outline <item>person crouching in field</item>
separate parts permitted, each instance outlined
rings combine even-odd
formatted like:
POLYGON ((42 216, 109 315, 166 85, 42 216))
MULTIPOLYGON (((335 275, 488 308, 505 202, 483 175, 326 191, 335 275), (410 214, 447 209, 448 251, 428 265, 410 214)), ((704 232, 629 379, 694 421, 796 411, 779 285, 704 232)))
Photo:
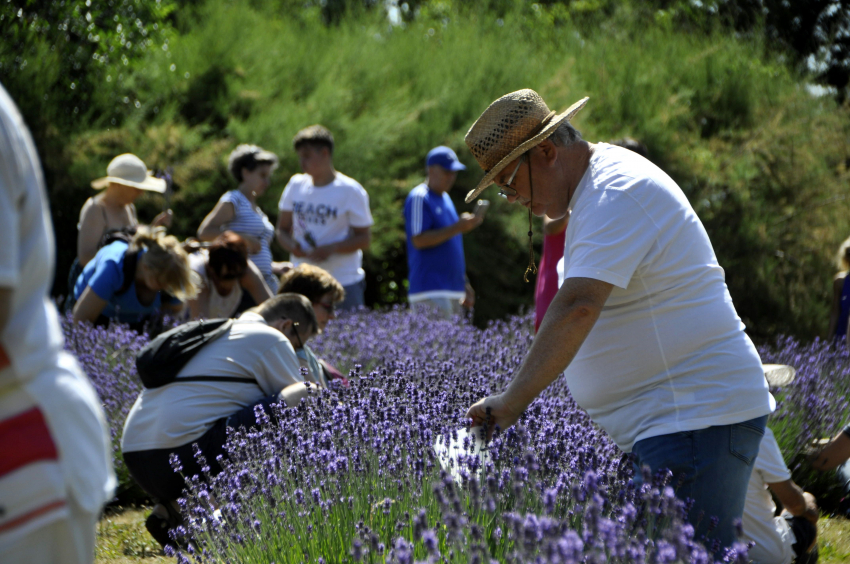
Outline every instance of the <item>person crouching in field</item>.
POLYGON ((190 319, 230 318, 241 312, 239 308, 242 303, 243 292, 247 292, 257 305, 273 296, 261 272, 248 257, 248 245, 242 237, 231 231, 225 231, 205 248, 198 247, 196 251, 189 255, 189 263, 192 270, 197 273, 201 281, 200 290, 197 296, 187 302, 190 319))
POLYGON ((829 319, 828 338, 836 342, 845 342, 848 338, 848 323, 850 323, 850 277, 848 273, 850 269, 850 237, 840 244, 837 254, 836 261, 839 271, 833 278, 833 297, 829 319))
MULTIPOLYGON (((281 275, 279 293, 291 292, 305 296, 311 303, 315 312, 320 332, 324 331, 329 321, 336 317, 335 308, 344 300, 345 291, 342 285, 328 272, 314 265, 304 263, 281 275)), ((325 386, 329 381, 337 379, 347 386, 347 381, 339 371, 324 360, 317 359, 311 349, 305 345, 296 351, 302 364, 306 364, 314 381, 320 382, 325 386)))
POLYGON ((197 294, 200 280, 197 274, 190 269, 188 256, 177 239, 164 233, 164 229, 141 227, 129 243, 116 241, 100 249, 78 277, 74 290, 76 301, 73 311, 74 322, 86 321, 105 325, 111 318, 138 329, 149 319, 161 312, 177 316, 184 310, 181 300, 193 299, 197 294))
POLYGON ((185 479, 171 467, 170 456, 178 456, 184 476, 204 475, 192 451, 196 444, 205 458, 211 474, 215 475, 223 470, 216 459, 219 455, 226 456, 227 428, 249 427, 255 424, 255 408, 260 406, 271 416, 271 404, 282 402, 292 407, 309 393, 294 348, 299 348, 318 331, 318 324, 309 300, 297 294, 282 294, 274 297, 242 314, 223 335, 209 343, 196 353, 180 371, 172 383, 153 389, 143 389, 130 411, 123 430, 122 451, 129 472, 142 489, 159 502, 146 521, 146 527, 162 546, 169 543, 168 530, 180 522, 176 501, 183 491, 185 479), (200 376, 203 380, 180 380, 200 376))

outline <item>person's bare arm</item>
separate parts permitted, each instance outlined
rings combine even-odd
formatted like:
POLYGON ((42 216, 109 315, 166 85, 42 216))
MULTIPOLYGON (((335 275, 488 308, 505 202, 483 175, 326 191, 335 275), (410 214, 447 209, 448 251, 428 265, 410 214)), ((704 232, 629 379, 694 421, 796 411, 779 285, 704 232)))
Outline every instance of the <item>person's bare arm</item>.
POLYGON ((469 232, 483 222, 483 218, 470 213, 462 213, 457 223, 442 228, 425 231, 412 237, 411 241, 414 247, 418 249, 423 249, 433 247, 442 244, 457 235, 469 232))
POLYGON ((247 269, 245 273, 240 279, 240 285, 253 299, 258 305, 262 303, 273 296, 269 286, 266 284, 262 274, 253 262, 249 260, 247 269))
POLYGON ((555 235, 560 233, 566 229, 570 215, 565 215, 563 218, 552 220, 547 216, 543 216, 543 231, 545 235, 555 235))
POLYGON ((588 278, 567 278, 549 307, 530 349, 520 368, 506 389, 501 393, 482 399, 469 408, 467 415, 472 421, 473 426, 483 425, 487 419, 487 409, 490 408, 491 426, 488 430, 488 435, 492 433, 494 424, 504 430, 513 425, 531 402, 564 371, 573 359, 599 317, 613 287, 610 283, 588 278))
POLYGON ((197 236, 200 241, 211 241, 220 235, 222 226, 227 223, 233 220, 235 216, 235 209, 232 203, 228 202, 218 202, 214 208, 204 219, 198 229, 197 236))
POLYGON ((781 482, 767 484, 770 489, 776 496, 786 510, 794 516, 803 517, 816 524, 819 516, 817 504, 813 495, 802 490, 793 480, 789 479, 781 482))
POLYGON ((103 215, 90 198, 86 203, 81 211, 77 241, 77 256, 81 267, 85 266, 96 254, 98 245, 106 228, 103 215))
POLYGON ((349 237, 341 241, 326 245, 322 245, 317 247, 307 254, 308 257, 317 260, 324 260, 334 254, 340 254, 351 253, 360 250, 366 250, 369 246, 371 242, 371 227, 352 227, 349 237))
POLYGON ((87 286, 80 296, 73 309, 73 321, 76 323, 82 321, 94 322, 106 306, 107 300, 102 299, 92 290, 90 286, 87 286))
POLYGON ((196 298, 188 300, 186 304, 189 310, 190 320, 209 318, 209 286, 204 285, 201 289, 196 298))
POLYGON ((842 431, 831 440, 824 449, 817 454, 812 461, 812 465, 816 470, 823 471, 828 471, 833 469, 845 461, 850 457, 850 438, 846 433, 842 431))
POLYGON ((307 255, 296 239, 292 236, 293 216, 293 211, 280 211, 277 219, 276 228, 276 238, 281 247, 296 257, 303 257, 307 255))
POLYGON ((843 290, 844 280, 844 276, 836 276, 833 282, 833 296, 830 313, 827 339, 831 340, 835 335, 838 319, 840 315, 840 309, 841 297, 843 290))

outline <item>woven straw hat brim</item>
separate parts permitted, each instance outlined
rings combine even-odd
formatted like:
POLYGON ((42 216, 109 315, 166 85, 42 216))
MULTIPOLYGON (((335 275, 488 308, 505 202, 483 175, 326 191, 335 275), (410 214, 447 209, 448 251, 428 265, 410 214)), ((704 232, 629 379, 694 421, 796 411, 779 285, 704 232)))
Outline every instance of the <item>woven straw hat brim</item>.
POLYGON ((584 107, 589 99, 589 97, 585 97, 572 105, 564 112, 554 116, 550 122, 536 135, 518 146, 502 159, 491 169, 485 173, 485 175, 476 187, 467 194, 464 202, 469 203, 491 184, 496 176, 510 163, 521 155, 541 142, 551 135, 556 128, 565 120, 569 120, 584 107))
POLYGON ((110 176, 99 178, 91 182, 92 189, 100 190, 105 188, 111 183, 115 183, 144 190, 160 193, 165 193, 166 189, 166 180, 148 175, 143 182, 135 182, 123 178, 110 176))

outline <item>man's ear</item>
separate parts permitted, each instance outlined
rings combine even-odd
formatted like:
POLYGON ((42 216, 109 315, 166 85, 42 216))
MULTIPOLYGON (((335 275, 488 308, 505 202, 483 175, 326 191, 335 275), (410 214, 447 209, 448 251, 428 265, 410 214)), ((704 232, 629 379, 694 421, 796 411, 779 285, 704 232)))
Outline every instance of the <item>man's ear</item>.
POLYGON ((271 324, 273 327, 283 333, 289 329, 293 324, 292 320, 284 318, 280 318, 271 324))
POLYGON ((550 139, 546 139, 536 146, 548 167, 551 166, 558 160, 558 154, 557 147, 550 139))

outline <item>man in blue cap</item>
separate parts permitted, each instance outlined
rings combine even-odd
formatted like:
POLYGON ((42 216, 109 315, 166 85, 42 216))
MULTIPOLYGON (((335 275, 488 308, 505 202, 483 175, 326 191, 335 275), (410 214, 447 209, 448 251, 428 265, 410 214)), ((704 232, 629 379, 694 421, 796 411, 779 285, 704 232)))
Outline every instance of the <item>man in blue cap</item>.
POLYGON ((483 214, 462 213, 459 217, 448 193, 456 180, 457 172, 466 168, 458 159, 454 151, 443 145, 429 151, 426 161, 428 180, 414 188, 407 197, 404 210, 406 227, 409 274, 409 301, 413 309, 436 307, 444 317, 449 318, 474 305, 474 292, 466 277, 462 235, 480 225, 483 220, 483 214))

